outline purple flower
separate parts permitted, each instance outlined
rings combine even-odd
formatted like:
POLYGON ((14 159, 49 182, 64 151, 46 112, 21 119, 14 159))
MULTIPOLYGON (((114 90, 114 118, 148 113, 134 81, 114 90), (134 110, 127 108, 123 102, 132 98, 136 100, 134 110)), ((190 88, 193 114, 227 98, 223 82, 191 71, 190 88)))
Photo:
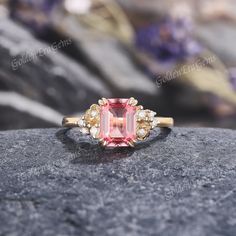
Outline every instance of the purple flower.
POLYGON ((154 24, 138 29, 136 35, 136 44, 137 48, 151 55, 159 61, 165 62, 168 61, 172 61, 183 60, 196 55, 201 52, 201 47, 192 37, 192 23, 184 19, 174 20, 170 18, 167 18, 157 24, 154 24))
POLYGON ((48 27, 50 26, 50 16, 53 10, 57 5, 61 4, 62 0, 9 0, 9 4, 10 14, 13 19, 25 25, 35 32, 40 32, 44 30, 48 27))
POLYGON ((229 78, 232 85, 235 90, 236 90, 236 68, 232 68, 230 69, 229 70, 229 76, 230 74, 229 78))

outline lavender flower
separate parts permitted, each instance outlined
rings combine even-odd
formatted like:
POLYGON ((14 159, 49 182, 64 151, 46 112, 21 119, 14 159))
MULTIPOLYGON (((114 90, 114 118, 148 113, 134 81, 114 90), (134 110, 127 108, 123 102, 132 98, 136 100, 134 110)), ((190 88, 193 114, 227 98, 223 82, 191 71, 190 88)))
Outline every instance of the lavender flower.
POLYGON ((9 0, 9 2, 10 16, 15 20, 21 23, 22 23, 31 29, 35 32, 40 32, 46 29, 46 28, 50 26, 50 16, 53 10, 57 5, 61 4, 62 0, 9 0))
POLYGON ((229 76, 230 74, 229 78, 232 85, 235 90, 236 90, 236 68, 232 68, 230 69, 229 70, 229 76))
POLYGON ((152 55, 157 60, 162 62, 182 60, 187 59, 198 54, 201 50, 201 46, 193 39, 191 35, 192 31, 192 24, 185 19, 174 20, 168 17, 159 23, 150 25, 146 27, 138 29, 136 35, 136 44, 137 48, 143 51, 152 55))

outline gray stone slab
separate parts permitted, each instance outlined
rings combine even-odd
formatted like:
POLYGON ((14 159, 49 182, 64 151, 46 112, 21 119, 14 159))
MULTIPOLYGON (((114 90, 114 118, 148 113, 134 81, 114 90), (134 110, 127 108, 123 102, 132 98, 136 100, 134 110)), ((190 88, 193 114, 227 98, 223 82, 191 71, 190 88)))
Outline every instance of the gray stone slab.
POLYGON ((198 236, 221 235, 234 236, 236 232, 236 131, 219 129, 200 129, 175 128, 170 130, 155 131, 147 142, 138 144, 135 149, 104 150, 88 137, 81 136, 76 129, 71 130, 59 129, 28 130, 0 132, 0 235, 8 236, 55 235, 101 235, 134 236, 153 235, 198 236))

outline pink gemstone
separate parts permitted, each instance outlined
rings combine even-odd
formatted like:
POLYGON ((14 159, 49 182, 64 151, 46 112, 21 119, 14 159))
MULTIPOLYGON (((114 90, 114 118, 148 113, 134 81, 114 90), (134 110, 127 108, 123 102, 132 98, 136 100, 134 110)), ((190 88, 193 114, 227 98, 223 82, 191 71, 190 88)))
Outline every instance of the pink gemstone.
POLYGON ((114 99, 108 99, 108 103, 101 107, 100 120, 100 139, 104 140, 107 143, 106 146, 111 147, 125 147, 129 146, 129 142, 133 142, 136 138, 136 118, 135 120, 136 107, 128 104, 129 99, 124 99, 116 98, 114 99))

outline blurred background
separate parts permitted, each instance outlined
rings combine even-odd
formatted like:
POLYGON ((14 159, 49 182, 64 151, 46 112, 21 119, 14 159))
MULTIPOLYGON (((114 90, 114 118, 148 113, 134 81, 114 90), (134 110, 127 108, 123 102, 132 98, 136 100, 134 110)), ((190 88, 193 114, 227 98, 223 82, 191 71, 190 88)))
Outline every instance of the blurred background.
POLYGON ((78 115, 102 97, 135 97, 147 108, 153 109, 163 116, 174 116, 177 126, 200 126, 230 128, 236 129, 236 0, 230 0, 126 0, 0 0, 0 130, 31 128, 54 127, 60 126, 63 115, 78 115))

